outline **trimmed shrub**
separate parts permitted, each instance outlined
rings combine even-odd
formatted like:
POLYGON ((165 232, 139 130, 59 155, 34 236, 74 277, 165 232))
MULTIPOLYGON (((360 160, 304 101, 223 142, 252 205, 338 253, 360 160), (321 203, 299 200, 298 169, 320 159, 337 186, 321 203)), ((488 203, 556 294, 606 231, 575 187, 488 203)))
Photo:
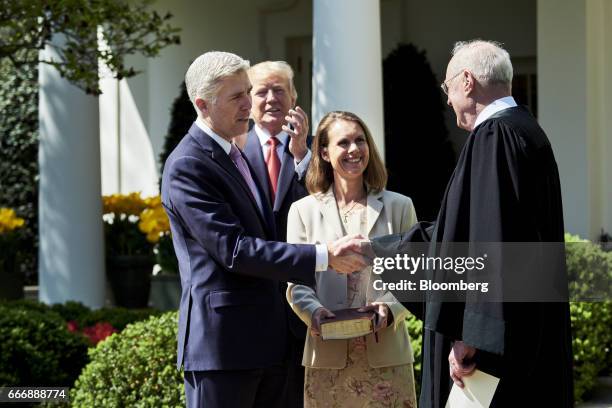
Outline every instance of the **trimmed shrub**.
POLYGON ((423 326, 423 322, 411 314, 406 320, 410 337, 410 340, 414 355, 414 372, 417 400, 420 393, 421 378, 422 372, 422 346, 423 326))
POLYGON ((111 336, 90 351, 90 362, 85 368, 76 383, 75 388, 71 393, 73 407, 117 407, 121 406, 138 407, 151 407, 155 406, 178 407, 185 406, 182 373, 175 368, 178 316, 175 311, 161 315, 152 317, 148 320, 130 325, 122 332, 111 336))
POLYGON ((117 330, 122 331, 129 324, 148 319, 149 317, 161 314, 161 312, 151 309, 129 309, 117 307, 118 308, 105 308, 92 311, 85 315, 79 320, 77 320, 80 326, 92 326, 97 323, 106 322, 110 323, 117 330))
MULTIPOLYGON (((596 384, 597 376, 602 372, 610 369, 612 341, 612 302, 572 302, 570 306, 572 329, 572 343, 574 359, 574 391, 575 399, 579 401, 586 397, 596 384)), ((580 295, 592 293, 593 287, 588 287, 590 282, 597 286, 601 285, 601 280, 609 279, 612 272, 612 253, 603 252, 598 245, 582 240, 578 237, 566 234, 566 258, 568 273, 572 282, 569 287, 580 295)))
POLYGON ((88 342, 82 335, 71 333, 67 330, 65 321, 56 313, 49 310, 39 309, 33 304, 28 307, 11 307, 1 304, 0 312, 0 386, 72 386, 79 373, 88 360, 87 354, 88 342))
POLYGON ((0 303, 0 385, 23 386, 73 386, 74 382, 88 362, 87 349, 113 331, 120 331, 130 323, 146 319, 152 315, 160 313, 150 309, 141 310, 113 309, 102 309, 94 311, 77 302, 69 302, 51 306, 35 301, 20 300, 0 303))
MULTIPOLYGON (((66 322, 70 321, 74 321, 81 322, 84 317, 91 313, 91 310, 86 306, 79 302, 73 301, 69 301, 63 304, 55 304, 50 307, 51 310, 59 314, 66 322)), ((46 307, 46 305, 40 304, 46 307)))

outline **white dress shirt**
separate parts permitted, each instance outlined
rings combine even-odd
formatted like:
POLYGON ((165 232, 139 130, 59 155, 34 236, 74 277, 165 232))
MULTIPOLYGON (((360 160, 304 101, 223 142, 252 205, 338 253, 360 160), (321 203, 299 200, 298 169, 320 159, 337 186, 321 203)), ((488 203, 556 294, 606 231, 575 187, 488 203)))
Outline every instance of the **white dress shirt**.
POLYGON ((475 128, 480 124, 490 117, 494 114, 505 109, 518 106, 512 96, 508 96, 496 100, 484 108, 477 117, 474 127, 475 128))
MULTIPOLYGON (((195 122, 198 127, 209 136, 229 155, 231 148, 231 143, 226 140, 217 134, 199 117, 198 117, 195 122)), ((324 243, 315 245, 316 255, 316 259, 315 272, 327 271, 328 267, 328 254, 327 247, 324 243)), ((260 197, 258 192, 256 192, 256 197, 257 202, 260 206, 260 209, 263 208, 260 197)), ((307 154, 300 163, 306 162, 306 159, 310 160, 310 149, 307 154)), ((285 143, 287 143, 289 137, 285 132, 281 132, 285 135, 285 143)), ((283 157, 282 153, 278 155, 280 159, 283 157)), ((279 142, 279 146, 281 147, 284 145, 279 142)), ((266 142, 268 136, 266 132, 266 142)), ((296 163, 296 173, 298 166, 296 163)))
MULTIPOLYGON (((270 147, 267 143, 269 138, 271 137, 270 133, 265 129, 256 124, 254 126, 255 132, 259 140, 262 149, 263 157, 268 157, 268 151, 270 147)), ((290 136, 284 131, 282 131, 276 135, 275 135, 279 142, 276 148, 277 153, 282 165, 285 159, 285 154, 284 156, 285 149, 290 140, 290 136)), ((304 176, 307 170, 312 154, 309 148, 303 159, 298 162, 294 157, 294 167, 300 181, 304 176)))

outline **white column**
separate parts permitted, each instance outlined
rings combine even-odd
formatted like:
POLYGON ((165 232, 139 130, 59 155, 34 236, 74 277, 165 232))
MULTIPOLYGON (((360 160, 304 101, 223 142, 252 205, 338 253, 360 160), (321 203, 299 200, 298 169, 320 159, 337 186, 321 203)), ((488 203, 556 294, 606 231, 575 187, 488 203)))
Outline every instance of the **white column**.
POLYGON ((587 128, 587 88, 585 0, 538 0, 537 12, 538 98, 539 121, 551 141, 559 168, 563 198, 565 225, 565 230, 586 238, 592 238, 590 228, 590 217, 589 154, 587 128))
MULTIPOLYGON (((100 169, 99 111, 97 98, 86 94, 61 77, 55 68, 40 63, 39 72, 40 95, 39 102, 40 137, 39 157, 40 175, 39 206, 39 234, 40 238, 39 261, 39 298, 46 303, 59 303, 71 300, 79 301, 90 307, 103 307, 105 286, 100 169)), ((41 53, 43 58, 53 57, 54 52, 49 47, 41 53)))
POLYGON ((538 0, 538 82, 540 122, 550 138, 558 163, 562 186, 566 230, 592 240, 597 239, 602 228, 608 231, 612 230, 612 189, 610 181, 611 166, 609 162, 612 151, 612 119, 610 113, 612 106, 612 80, 609 74, 612 61, 611 41, 612 23, 612 6, 608 0, 538 0))
POLYGON ((332 110, 344 110, 353 112, 362 118, 371 131, 380 153, 384 160, 384 137, 380 11, 379 0, 314 0, 313 27, 313 100, 312 104, 313 132, 324 114, 332 110))
POLYGON ((587 87, 587 133, 589 137, 589 166, 590 184, 592 189, 590 211, 590 232, 593 237, 598 237, 602 229, 612 234, 612 166, 609 161, 612 156, 612 98, 612 80, 610 73, 612 66, 612 3, 608 0, 587 0, 586 5, 586 45, 587 87))

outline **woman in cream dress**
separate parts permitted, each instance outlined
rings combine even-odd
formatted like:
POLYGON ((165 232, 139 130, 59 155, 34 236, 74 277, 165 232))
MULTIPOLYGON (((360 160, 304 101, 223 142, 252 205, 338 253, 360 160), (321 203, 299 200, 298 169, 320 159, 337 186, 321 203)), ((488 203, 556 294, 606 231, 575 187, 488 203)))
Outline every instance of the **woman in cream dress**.
MULTIPOLYGON (((293 310, 309 327, 302 362, 305 368, 304 407, 416 407, 413 368, 413 355, 405 322, 408 312, 390 293, 374 290, 370 282, 373 276, 370 267, 349 275, 339 274, 330 269, 316 274, 316 288, 290 284, 287 290, 287 298, 293 310), (333 311, 346 308, 363 308, 378 313, 376 333, 349 340, 321 340, 320 335, 320 319, 333 315, 333 311)), ((410 198, 385 190, 387 175, 367 127, 360 118, 350 112, 330 112, 323 118, 317 130, 312 147, 313 157, 306 178, 306 185, 311 195, 294 203, 289 211, 287 241, 294 243, 320 243, 331 242, 345 235, 360 234, 365 237, 373 237, 406 231, 418 221, 410 198)))

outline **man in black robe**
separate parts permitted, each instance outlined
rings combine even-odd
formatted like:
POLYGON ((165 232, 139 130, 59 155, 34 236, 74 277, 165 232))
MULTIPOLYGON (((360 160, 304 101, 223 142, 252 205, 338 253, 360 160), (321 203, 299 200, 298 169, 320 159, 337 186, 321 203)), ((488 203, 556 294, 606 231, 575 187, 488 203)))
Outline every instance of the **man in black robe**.
MULTIPOLYGON (((446 191, 433 231, 432 244, 487 242, 500 243, 530 242, 563 243, 564 233, 560 184, 557 167, 549 141, 533 116, 523 107, 517 106, 511 95, 512 67, 508 53, 497 43, 477 40, 456 44, 441 87, 448 96, 448 104, 455 112, 458 126, 470 132, 446 191)), ((444 407, 453 381, 463 387, 462 378, 477 368, 500 378, 491 407, 573 407, 572 359, 569 306, 566 302, 501 302, 497 303, 432 301, 428 298, 424 313, 423 365, 420 408, 444 407)), ((563 267, 547 274, 553 278, 549 285, 568 286, 563 267)), ((424 230, 422 225, 398 238, 403 241, 424 238, 424 230)), ((381 241, 373 240, 373 249, 378 255, 381 241)), ((492 266, 502 275, 506 264, 492 266)), ((521 258, 513 260, 520 269, 521 258)), ((509 281, 507 276, 497 276, 500 280, 509 281)), ((530 281, 515 283, 530 286, 530 281)))

